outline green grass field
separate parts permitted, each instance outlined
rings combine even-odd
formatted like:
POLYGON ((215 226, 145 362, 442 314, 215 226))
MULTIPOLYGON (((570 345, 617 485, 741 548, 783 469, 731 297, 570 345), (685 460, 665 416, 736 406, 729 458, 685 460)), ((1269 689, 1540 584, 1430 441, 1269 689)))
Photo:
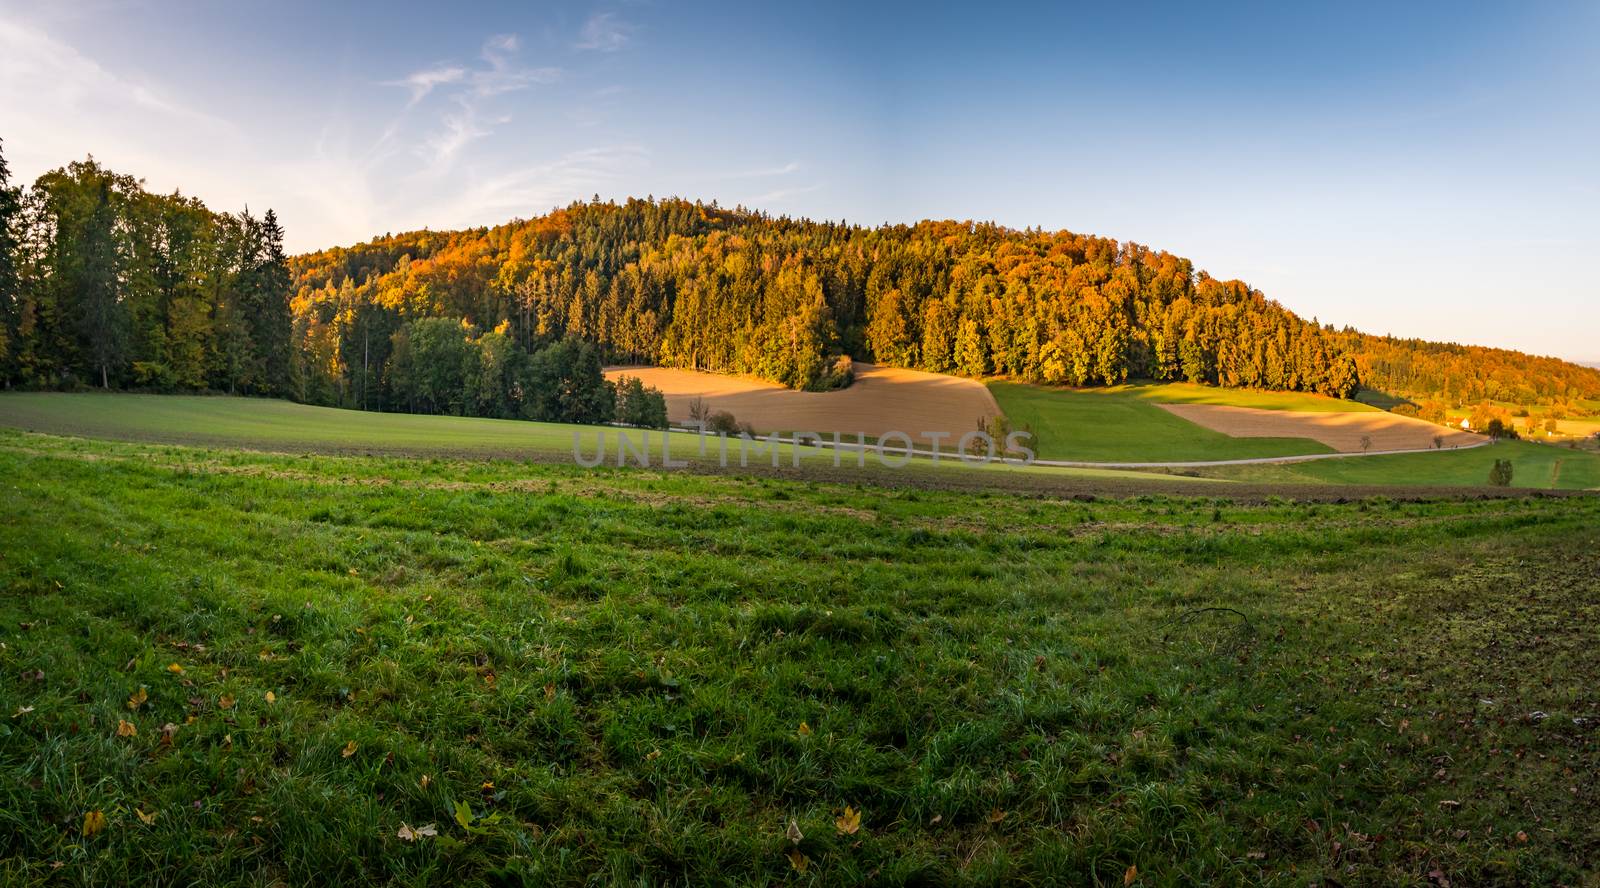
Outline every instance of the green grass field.
POLYGON ((0 432, 0 875, 4 885, 1064 884, 1585 884, 1600 853, 1593 682, 1600 660, 1592 635, 1600 573, 1600 497, 1245 505, 1159 496, 1097 501, 499 461, 288 455, 81 440, 0 432))
POLYGON ((1463 486, 1485 484, 1495 459, 1509 459, 1514 466, 1513 486, 1539 489, 1600 490, 1600 453, 1562 446, 1519 441, 1503 441, 1492 446, 1453 451, 1425 452, 1275 465, 1228 466, 1197 470, 1207 476, 1261 484, 1318 484, 1463 486))
MULTIPOLYGON (((0 393, 0 428, 95 438, 289 452, 460 458, 573 463, 574 435, 584 456, 594 457, 598 427, 477 418, 380 413, 301 405, 279 400, 228 397, 121 394, 0 393)), ((858 468, 853 453, 838 456, 844 467, 834 469, 835 451, 802 446, 800 471, 816 478, 834 474, 855 479, 914 484, 991 482, 1006 486, 1093 484, 1151 490, 1159 487, 1148 473, 1111 470, 993 465, 973 468, 947 456, 939 466, 918 458, 903 468, 883 468, 875 456, 867 456, 865 469, 858 468)), ((706 471, 722 461, 713 438, 702 455, 698 435, 673 433, 670 455, 706 471)), ((749 467, 793 467, 793 447, 776 443, 745 455, 749 467)), ((619 448, 616 429, 605 429, 608 465, 615 465, 619 448)), ((741 468, 742 444, 735 439, 728 444, 728 466, 741 468)), ((660 433, 650 433, 650 464, 660 466, 660 433)), ((1190 479, 1189 485, 1221 483, 1210 479, 1190 479)), ((628 451, 629 464, 637 464, 636 451, 628 451)), ((627 431, 637 445, 643 434, 627 431)))
POLYGON ((992 381, 988 386, 1015 429, 1031 428, 1037 437, 1037 449, 1041 458, 1106 462, 1194 461, 1284 456, 1332 452, 1330 447, 1306 438, 1235 438, 1195 425, 1156 406, 1160 402, 1209 403, 1288 410, 1325 410, 1331 405, 1349 404, 1312 395, 1224 390, 1186 384, 1117 386, 1100 389, 1068 389, 992 381))

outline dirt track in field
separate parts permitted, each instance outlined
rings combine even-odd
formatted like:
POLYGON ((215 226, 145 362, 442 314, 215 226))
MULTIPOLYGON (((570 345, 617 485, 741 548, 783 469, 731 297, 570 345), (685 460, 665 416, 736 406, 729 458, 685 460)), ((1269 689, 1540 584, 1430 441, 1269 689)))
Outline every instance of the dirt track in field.
POLYGON ((1281 411, 1203 404, 1158 404, 1161 408, 1197 425, 1235 437, 1296 437, 1316 440, 1340 452, 1419 450, 1434 449, 1434 436, 1442 437, 1441 446, 1446 449, 1484 442, 1483 436, 1444 427, 1418 419, 1385 412, 1322 413, 1281 411), (1370 448, 1362 448, 1362 437, 1370 438, 1370 448))
POLYGON ((842 390, 827 392, 801 392, 756 379, 661 367, 607 367, 606 377, 634 376, 665 393, 670 421, 688 423, 690 401, 702 396, 712 411, 730 411, 739 422, 748 422, 760 433, 805 431, 879 437, 894 430, 906 433, 920 446, 933 443, 924 432, 943 432, 951 436, 943 443, 948 449, 960 435, 976 430, 979 419, 992 420, 1001 410, 983 383, 957 377, 856 363, 854 384, 842 390))

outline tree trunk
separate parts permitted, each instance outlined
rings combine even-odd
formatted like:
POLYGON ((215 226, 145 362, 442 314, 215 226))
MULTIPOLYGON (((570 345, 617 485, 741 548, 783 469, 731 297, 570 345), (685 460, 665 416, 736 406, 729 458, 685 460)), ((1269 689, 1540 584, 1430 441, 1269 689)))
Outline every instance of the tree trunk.
POLYGON ((105 364, 101 364, 102 386, 103 389, 108 389, 107 368, 105 364))

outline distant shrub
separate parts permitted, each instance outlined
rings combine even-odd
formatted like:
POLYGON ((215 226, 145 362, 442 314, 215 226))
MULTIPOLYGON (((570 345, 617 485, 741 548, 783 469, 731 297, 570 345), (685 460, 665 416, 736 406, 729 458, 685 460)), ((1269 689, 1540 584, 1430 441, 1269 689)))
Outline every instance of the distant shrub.
POLYGON ((705 418, 705 431, 729 435, 737 435, 740 431, 740 426, 733 414, 727 411, 715 411, 705 418))
POLYGON ((646 386, 639 377, 622 376, 616 380, 616 421, 624 424, 648 428, 665 429, 668 423, 667 410, 664 396, 657 388, 646 386))
POLYGON ((805 388, 812 391, 825 391, 845 388, 853 383, 853 362, 849 355, 837 355, 828 360, 826 368, 805 388))
POLYGON ((1514 471, 1512 462, 1508 459, 1496 459, 1490 471, 1488 481, 1491 486, 1502 487, 1508 487, 1512 483, 1514 471))

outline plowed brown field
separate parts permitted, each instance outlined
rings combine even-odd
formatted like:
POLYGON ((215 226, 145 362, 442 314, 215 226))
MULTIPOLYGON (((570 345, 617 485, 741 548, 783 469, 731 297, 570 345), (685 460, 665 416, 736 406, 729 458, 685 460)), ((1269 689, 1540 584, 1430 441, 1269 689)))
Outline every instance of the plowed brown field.
POLYGON ((999 408, 986 386, 976 381, 937 374, 856 363, 854 383, 845 389, 827 392, 798 392, 763 380, 670 368, 644 366, 607 368, 606 377, 634 376, 665 393, 670 421, 681 424, 689 421, 689 403, 699 395, 713 411, 726 411, 763 433, 805 431, 879 437, 891 431, 902 431, 923 447, 934 442, 923 433, 939 431, 951 436, 942 443, 949 448, 959 436, 976 429, 980 418, 987 420, 999 414, 999 408))
POLYGON ((1296 437, 1313 439, 1342 452, 1361 452, 1363 436, 1370 437, 1370 451, 1425 450, 1434 448, 1434 436, 1441 436, 1444 449, 1483 442, 1482 436, 1437 425, 1418 419, 1385 412, 1358 412, 1340 413, 1298 412, 1200 404, 1158 404, 1161 408, 1198 425, 1235 437, 1296 437))

